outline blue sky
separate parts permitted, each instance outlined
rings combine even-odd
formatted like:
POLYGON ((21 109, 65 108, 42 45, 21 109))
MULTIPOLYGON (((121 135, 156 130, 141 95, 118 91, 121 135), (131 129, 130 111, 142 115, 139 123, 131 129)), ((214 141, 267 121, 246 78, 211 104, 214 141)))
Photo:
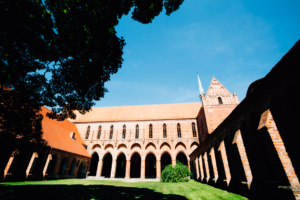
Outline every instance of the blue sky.
POLYGON ((199 75, 206 92, 213 75, 231 92, 235 91, 241 101, 245 98, 246 92, 250 83, 265 76, 282 57, 300 38, 300 0, 233 1, 217 0, 213 1, 191 0, 185 0, 180 9, 168 16, 163 12, 153 20, 151 24, 145 25, 131 19, 130 14, 122 18, 116 28, 118 36, 123 36, 127 44, 124 48, 124 60, 122 68, 115 74, 111 76, 111 80, 104 85, 108 90, 103 99, 97 101, 95 107, 159 104, 200 102, 197 80, 197 71, 199 75))

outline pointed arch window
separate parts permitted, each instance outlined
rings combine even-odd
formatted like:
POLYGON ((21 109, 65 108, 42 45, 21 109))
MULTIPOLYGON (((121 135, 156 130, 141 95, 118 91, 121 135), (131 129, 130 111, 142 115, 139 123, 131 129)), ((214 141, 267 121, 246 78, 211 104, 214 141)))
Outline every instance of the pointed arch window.
POLYGON ((177 130, 178 138, 181 138, 181 127, 179 123, 177 125, 177 130))
POLYGON ((112 139, 113 137, 113 124, 110 128, 110 135, 109 139, 112 139))
POLYGON ((124 124, 123 129, 122 139, 125 139, 126 137, 126 124, 125 126, 124 124))
POLYGON ((218 100, 219 104, 223 104, 222 99, 221 97, 218 97, 218 100))
POLYGON ((136 130, 135 139, 138 139, 139 137, 139 127, 140 126, 136 125, 136 130))
POLYGON ((196 137, 197 136, 196 133, 195 123, 193 121, 192 126, 193 137, 196 137))
POLYGON ((98 132, 97 139, 100 139, 101 135, 101 131, 102 127, 100 126, 99 125, 98 132))
POLYGON ((163 138, 167 138, 167 127, 165 123, 163 126, 163 138))
POLYGON ((88 139, 89 138, 90 130, 90 126, 88 126, 86 134, 86 138, 84 139, 88 139))
POLYGON ((150 124, 149 127, 149 138, 153 138, 152 131, 152 124, 150 124))

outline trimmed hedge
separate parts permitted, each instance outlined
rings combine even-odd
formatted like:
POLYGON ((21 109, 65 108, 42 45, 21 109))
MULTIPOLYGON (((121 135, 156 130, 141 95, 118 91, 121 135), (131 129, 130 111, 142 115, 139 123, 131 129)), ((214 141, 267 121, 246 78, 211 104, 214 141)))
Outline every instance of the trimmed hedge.
POLYGON ((192 176, 192 173, 189 171, 188 166, 184 165, 181 163, 177 161, 177 164, 174 166, 171 164, 165 167, 165 168, 162 172, 161 177, 161 181, 164 182, 176 183, 179 182, 188 182, 189 178, 189 176, 192 176))

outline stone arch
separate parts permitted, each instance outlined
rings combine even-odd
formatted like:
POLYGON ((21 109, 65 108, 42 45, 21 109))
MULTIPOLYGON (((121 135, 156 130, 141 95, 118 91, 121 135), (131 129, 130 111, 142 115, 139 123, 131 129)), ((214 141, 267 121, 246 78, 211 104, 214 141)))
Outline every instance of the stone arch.
POLYGON ((163 150, 171 150, 171 146, 166 142, 165 142, 161 144, 160 149, 163 150))
POLYGON ((197 142, 193 142, 190 147, 192 149, 196 149, 197 148, 199 144, 197 142))
POLYGON ((64 175, 66 170, 67 165, 69 160, 67 156, 66 156, 61 160, 59 168, 58 175, 64 175))
POLYGON ((48 167, 46 173, 46 174, 51 175, 55 175, 55 170, 58 163, 59 157, 59 155, 57 154, 52 155, 51 153, 51 156, 52 158, 49 162, 48 167))
POLYGON ((117 159, 119 155, 123 153, 125 155, 126 161, 128 157, 128 155, 124 152, 126 151, 121 151, 123 150, 120 151, 117 153, 115 158, 113 159, 117 159))
POLYGON ((145 157, 145 178, 156 178, 156 170, 157 166, 156 165, 157 161, 156 156, 152 151, 151 151, 147 152, 147 153, 145 157))
POLYGON ((147 150, 156 150, 156 146, 151 142, 147 144, 145 148, 147 150))
POLYGON ((97 152, 94 152, 92 155, 91 163, 90 168, 90 170, 89 171, 91 176, 96 176, 97 169, 99 160, 99 156, 97 152))
POLYGON ((105 150, 112 148, 113 150, 113 145, 111 144, 107 144, 104 149, 105 150))
POLYGON ((170 152, 169 151, 166 151, 162 152, 162 153, 160 157, 161 165, 161 171, 163 171, 166 166, 170 164, 172 164, 172 157, 170 152))
POLYGON ((122 143, 123 144, 119 144, 117 148, 118 150, 121 149, 127 149, 127 146, 126 145, 122 143))
POLYGON ((74 158, 71 163, 70 170, 69 171, 69 175, 74 175, 74 173, 76 165, 76 158, 74 158))
POLYGON ((184 164, 184 165, 188 165, 189 160, 188 157, 184 151, 179 151, 178 153, 177 151, 176 159, 176 163, 178 161, 184 164))
POLYGON ((100 148, 101 150, 101 146, 99 144, 95 144, 94 146, 93 144, 92 150, 97 149, 95 148, 100 148))
POLYGON ((130 163, 131 163, 130 170, 130 178, 140 178, 141 172, 140 174, 141 170, 141 156, 138 152, 134 152, 131 156, 130 163))
POLYGON ((178 142, 175 147, 176 150, 181 150, 182 149, 186 150, 186 145, 184 143, 180 142, 178 142))
POLYGON ((131 150, 135 149, 133 148, 137 148, 141 149, 141 145, 137 143, 135 143, 131 146, 131 150))
POLYGON ((80 163, 79 168, 77 173, 77 177, 80 178, 85 178, 86 177, 87 165, 86 161, 84 160, 80 163))
POLYGON ((113 157, 111 153, 107 151, 104 155, 103 158, 102 174, 100 175, 102 176, 110 178, 111 173, 112 163, 113 157))
POLYGON ((126 166, 126 154, 123 152, 119 152, 118 156, 117 154, 116 162, 117 166, 116 164, 116 171, 115 178, 125 178, 126 166))

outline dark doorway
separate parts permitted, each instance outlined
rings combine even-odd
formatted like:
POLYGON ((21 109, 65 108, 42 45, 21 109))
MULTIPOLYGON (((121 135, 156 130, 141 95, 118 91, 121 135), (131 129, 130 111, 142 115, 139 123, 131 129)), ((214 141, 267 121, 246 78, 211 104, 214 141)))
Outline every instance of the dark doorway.
POLYGON ((161 171, 163 171, 166 166, 170 164, 171 164, 171 157, 166 151, 161 157, 161 171))
POLYGON ((110 178, 111 174, 112 161, 112 157, 110 153, 107 153, 104 157, 103 161, 103 165, 102 172, 101 176, 104 176, 106 178, 110 178))
POLYGON ((59 170, 58 175, 64 175, 65 173, 66 168, 68 160, 68 159, 66 156, 62 161, 60 165, 60 166, 59 170))
POLYGON ((55 174, 55 169, 57 161, 57 155, 52 155, 52 160, 50 160, 48 166, 46 174, 51 175, 55 175, 54 172, 55 174))
POLYGON ((145 173, 145 178, 156 178, 156 158, 153 153, 149 153, 146 157, 146 161, 145 166, 146 164, 145 168, 146 166, 145 173))
POLYGON ((86 178, 86 175, 87 165, 85 161, 81 162, 81 163, 78 170, 77 177, 80 178, 86 178))
POLYGON ((115 177, 118 178, 123 178, 125 177, 126 163, 126 155, 125 157, 124 153, 122 153, 118 156, 117 161, 116 173, 115 177))
POLYGON ((99 157, 97 153, 94 153, 92 156, 90 168, 89 172, 91 173, 88 175, 92 176, 96 176, 97 168, 99 160, 99 157))
POLYGON ((74 173, 76 165, 76 159, 74 158, 71 164, 69 172, 69 175, 74 175, 74 173))
POLYGON ((187 158, 185 154, 181 152, 177 155, 176 160, 177 163, 178 161, 183 164, 186 165, 187 165, 187 158))
POLYGON ((131 158, 131 163, 130 174, 130 178, 140 178, 141 166, 141 158, 139 154, 138 153, 134 153, 131 158))

